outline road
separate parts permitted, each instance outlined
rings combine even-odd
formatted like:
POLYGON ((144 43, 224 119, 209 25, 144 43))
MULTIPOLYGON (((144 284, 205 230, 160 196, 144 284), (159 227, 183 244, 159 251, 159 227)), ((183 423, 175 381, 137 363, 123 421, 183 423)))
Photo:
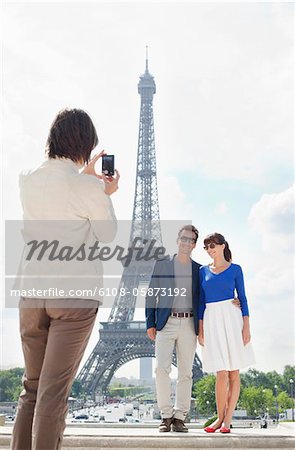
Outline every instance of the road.
POLYGON ((134 409, 132 403, 118 403, 114 404, 109 404, 104 406, 88 407, 74 411, 74 413, 70 413, 67 418, 67 424, 71 423, 88 422, 112 422, 116 423, 120 421, 118 420, 124 418, 130 423, 152 421, 153 419, 153 409, 152 405, 148 405, 140 404, 138 409, 134 409), (76 419, 72 416, 76 417, 80 415, 88 415, 89 419, 76 419), (102 419, 104 416, 104 420, 102 419))

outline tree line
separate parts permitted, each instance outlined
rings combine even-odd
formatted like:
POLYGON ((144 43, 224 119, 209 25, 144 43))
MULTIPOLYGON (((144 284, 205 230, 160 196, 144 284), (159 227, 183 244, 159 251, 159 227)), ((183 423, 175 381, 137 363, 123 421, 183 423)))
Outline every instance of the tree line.
MULTIPOLYGON (((289 380, 295 381, 295 366, 286 365, 283 374, 280 374, 275 371, 265 373, 252 368, 246 372, 241 374, 241 391, 237 409, 242 409, 246 410, 248 416, 255 416, 267 413, 273 416, 285 412, 286 409, 291 408, 294 400, 291 397, 291 391, 293 388, 293 397, 294 399, 295 390, 289 380)), ((197 414, 210 416, 216 412, 215 395, 215 375, 204 375, 201 379, 194 383, 193 390, 193 397, 196 398, 197 414)))
MULTIPOLYGON (((241 375, 241 391, 238 408, 246 410, 248 415, 258 415, 267 412, 272 415, 283 412, 287 409, 292 407, 291 388, 290 380, 295 380, 295 366, 286 365, 282 374, 275 371, 269 372, 263 372, 255 369, 251 369, 241 375)), ((215 375, 204 375, 201 379, 194 383, 193 388, 193 397, 196 398, 197 412, 202 415, 211 415, 216 411, 215 398, 215 375)), ((24 371, 23 367, 0 371, 0 401, 17 401, 22 388, 21 380, 24 371)), ((125 397, 139 394, 139 393, 148 391, 147 387, 123 386, 118 384, 109 387, 108 395, 112 396, 125 397)), ((78 398, 86 398, 86 395, 79 380, 75 380, 72 387, 71 396, 78 398)), ((295 393, 295 386, 293 392, 293 398, 295 393)))

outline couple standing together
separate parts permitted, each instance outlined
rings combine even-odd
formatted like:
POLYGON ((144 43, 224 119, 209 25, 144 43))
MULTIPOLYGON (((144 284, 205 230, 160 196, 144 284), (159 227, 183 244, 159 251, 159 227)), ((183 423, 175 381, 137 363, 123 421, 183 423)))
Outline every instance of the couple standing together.
POLYGON ((206 433, 212 433, 219 429, 223 433, 229 433, 232 416, 239 397, 240 387, 240 379, 239 370, 254 363, 254 356, 250 340, 249 312, 245 292, 242 269, 239 265, 232 263, 232 256, 227 241, 220 233, 209 234, 204 241, 204 249, 213 260, 211 264, 202 266, 191 259, 191 254, 196 245, 199 231, 191 224, 180 228, 177 239, 178 251, 174 258, 156 261, 148 292, 151 294, 146 297, 146 320, 148 337, 155 342, 156 370, 155 368, 157 400, 162 417, 159 432, 169 432, 172 426, 173 431, 182 432, 189 431, 184 422, 190 407, 192 384, 192 368, 198 339, 202 349, 204 372, 216 372, 216 390, 217 420, 205 429, 206 433), (174 347, 176 351, 178 374, 174 407, 171 398, 171 381, 169 375, 171 370, 174 347), (171 290, 177 295, 171 297, 171 290), (238 299, 234 299, 237 292, 238 299))

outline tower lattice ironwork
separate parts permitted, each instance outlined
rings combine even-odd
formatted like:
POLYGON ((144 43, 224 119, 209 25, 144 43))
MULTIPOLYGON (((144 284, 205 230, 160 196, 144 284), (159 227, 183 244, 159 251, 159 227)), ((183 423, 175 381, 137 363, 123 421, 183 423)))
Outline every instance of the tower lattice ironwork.
MULTIPOLYGON (((132 360, 144 357, 155 357, 154 343, 146 336, 146 326, 144 321, 133 321, 137 297, 136 290, 140 285, 149 283, 153 268, 153 262, 140 263, 134 259, 124 268, 115 300, 107 322, 101 322, 100 338, 81 371, 78 377, 87 393, 95 397, 95 393, 104 393, 114 374, 121 366, 132 360)), ((154 77, 149 73, 148 64, 148 59, 146 56, 146 66, 144 74, 139 77, 138 89, 141 99, 136 178, 132 222, 129 243, 130 248, 138 237, 140 242, 147 245, 154 240, 154 250, 162 245, 158 196, 153 112, 153 97, 156 92, 154 77)), ((196 353, 193 368, 193 378, 197 379, 202 376, 201 363, 196 353)), ((176 355, 174 351, 173 364, 177 365, 176 355)))

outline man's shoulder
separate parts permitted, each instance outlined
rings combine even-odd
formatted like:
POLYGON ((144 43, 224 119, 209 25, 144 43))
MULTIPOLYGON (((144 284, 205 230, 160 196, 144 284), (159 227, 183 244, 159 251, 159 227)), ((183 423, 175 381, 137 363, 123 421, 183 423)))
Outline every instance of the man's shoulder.
POLYGON ((172 257, 169 255, 163 255, 165 256, 161 257, 155 261, 154 270, 154 274, 157 273, 157 274, 166 273, 168 269, 169 273, 172 269, 170 268, 173 267, 173 257, 172 257))
MULTIPOLYGON (((166 255, 159 259, 157 260, 155 264, 159 267, 163 267, 167 265, 171 265, 173 263, 175 255, 166 255)), ((200 269, 202 266, 201 264, 191 259, 193 267, 196 269, 200 269)))
POLYGON ((172 260, 173 262, 173 257, 172 257, 169 255, 165 255, 156 260, 155 265, 159 266, 157 267, 162 267, 168 265, 166 264, 171 264, 172 260))
POLYGON ((201 264, 193 260, 192 259, 192 264, 194 268, 199 270, 202 266, 201 264))

